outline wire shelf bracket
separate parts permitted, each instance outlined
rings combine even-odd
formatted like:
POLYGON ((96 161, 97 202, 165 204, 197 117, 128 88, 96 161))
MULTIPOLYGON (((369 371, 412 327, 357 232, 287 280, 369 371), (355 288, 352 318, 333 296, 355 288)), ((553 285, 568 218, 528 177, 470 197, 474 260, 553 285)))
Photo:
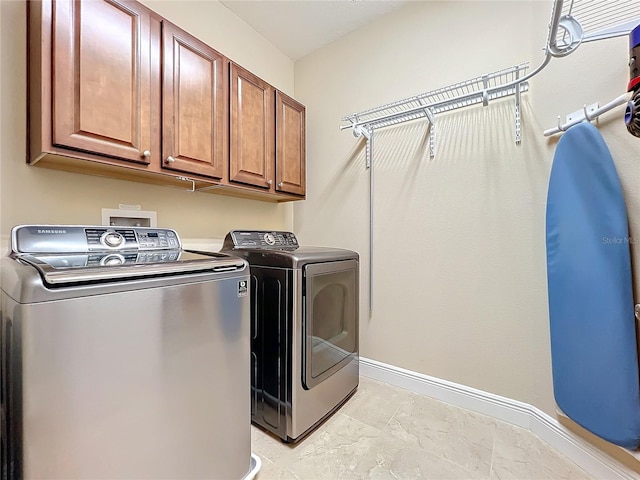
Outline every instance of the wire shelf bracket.
POLYGON ((371 140, 373 129, 363 125, 354 126, 353 131, 354 136, 359 137, 363 136, 366 140, 366 153, 365 157, 366 161, 366 169, 370 168, 371 162, 371 140))

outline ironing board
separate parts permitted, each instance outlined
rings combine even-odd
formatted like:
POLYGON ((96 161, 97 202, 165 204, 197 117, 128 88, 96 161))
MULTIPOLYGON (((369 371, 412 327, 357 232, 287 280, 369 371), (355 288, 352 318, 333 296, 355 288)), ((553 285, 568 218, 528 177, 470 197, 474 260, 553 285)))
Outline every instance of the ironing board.
POLYGON ((640 383, 633 303, 630 245, 626 209, 618 176, 611 155, 597 128, 587 122, 568 129, 559 141, 551 170, 547 202, 546 223, 547 271, 554 395, 557 404, 565 414, 591 432, 610 442, 628 448, 637 448, 640 443, 640 383))

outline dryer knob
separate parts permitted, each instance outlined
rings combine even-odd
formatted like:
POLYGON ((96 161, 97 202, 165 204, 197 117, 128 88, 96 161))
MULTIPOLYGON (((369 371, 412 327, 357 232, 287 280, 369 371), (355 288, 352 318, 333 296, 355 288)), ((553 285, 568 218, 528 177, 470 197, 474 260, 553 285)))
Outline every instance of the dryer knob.
POLYGON ((266 243, 271 246, 274 245, 275 245, 276 241, 275 237, 270 233, 265 233, 263 238, 266 243))

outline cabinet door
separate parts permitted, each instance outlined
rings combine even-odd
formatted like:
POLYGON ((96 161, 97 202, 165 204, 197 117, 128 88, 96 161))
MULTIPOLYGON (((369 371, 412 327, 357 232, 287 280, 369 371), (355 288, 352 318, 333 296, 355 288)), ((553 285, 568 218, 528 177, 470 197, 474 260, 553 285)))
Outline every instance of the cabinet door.
POLYGON ((276 91, 276 161, 275 165, 276 171, 276 191, 305 195, 305 153, 306 149, 305 134, 305 107, 296 101, 280 92, 276 91))
POLYGON ((268 189, 274 191, 273 178, 275 153, 274 148, 275 133, 274 128, 274 89, 270 85, 241 67, 231 63, 231 85, 230 166, 230 180, 268 189))
POLYGON ((210 47, 168 22, 163 21, 163 167, 223 179, 226 164, 227 142, 227 100, 226 96, 227 62, 226 58, 210 47))
POLYGON ((159 24, 144 6, 135 2, 59 0, 53 3, 53 45, 52 99, 53 122, 52 141, 55 145, 145 164, 160 159, 160 140, 159 57, 159 24))

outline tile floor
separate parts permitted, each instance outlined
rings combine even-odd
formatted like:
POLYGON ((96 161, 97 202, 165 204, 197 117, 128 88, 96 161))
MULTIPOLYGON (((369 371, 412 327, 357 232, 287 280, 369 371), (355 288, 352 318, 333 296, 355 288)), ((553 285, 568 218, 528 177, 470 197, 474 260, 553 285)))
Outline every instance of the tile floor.
POLYGON ((592 480, 591 476, 530 432, 472 412, 362 376, 359 388, 352 398, 337 412, 308 437, 293 446, 283 443, 277 438, 252 425, 252 451, 262 459, 262 468, 256 480, 411 479, 445 479, 592 480))

